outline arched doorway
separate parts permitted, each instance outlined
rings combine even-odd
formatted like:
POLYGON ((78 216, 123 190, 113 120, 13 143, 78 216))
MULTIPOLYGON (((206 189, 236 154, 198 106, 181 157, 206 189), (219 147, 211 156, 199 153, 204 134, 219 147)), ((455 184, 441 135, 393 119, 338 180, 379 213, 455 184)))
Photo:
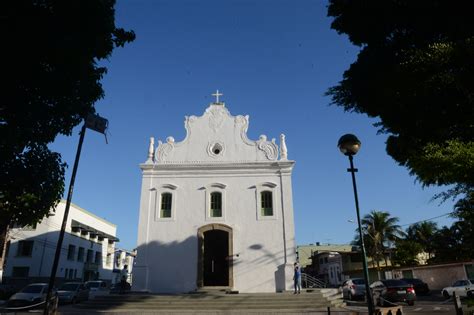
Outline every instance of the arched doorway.
POLYGON ((199 250, 198 257, 198 287, 210 286, 225 287, 233 287, 233 269, 232 264, 233 250, 232 241, 233 235, 232 230, 229 226, 221 224, 209 224, 198 229, 199 250))

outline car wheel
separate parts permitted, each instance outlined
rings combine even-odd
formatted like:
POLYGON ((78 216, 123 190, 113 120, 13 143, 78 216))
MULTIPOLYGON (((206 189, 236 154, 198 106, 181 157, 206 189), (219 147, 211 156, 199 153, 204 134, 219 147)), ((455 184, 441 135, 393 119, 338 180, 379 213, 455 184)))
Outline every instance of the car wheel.
POLYGON ((443 295, 444 298, 449 299, 450 297, 449 293, 447 291, 443 291, 442 295, 443 295))
POLYGON ((415 301, 411 300, 413 301, 409 301, 406 303, 410 306, 414 306, 415 305, 415 301))

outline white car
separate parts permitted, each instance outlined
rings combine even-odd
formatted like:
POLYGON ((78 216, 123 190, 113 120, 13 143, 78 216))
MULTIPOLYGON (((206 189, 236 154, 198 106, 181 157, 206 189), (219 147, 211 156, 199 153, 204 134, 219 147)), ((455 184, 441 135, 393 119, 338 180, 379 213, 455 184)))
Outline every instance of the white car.
MULTIPOLYGON (((11 296, 7 303, 7 307, 17 307, 38 304, 45 301, 48 288, 48 284, 44 283, 35 283, 28 285, 18 292, 11 296)), ((53 288, 53 296, 57 293, 53 288)))
POLYGON ((461 297, 465 297, 469 294, 467 293, 474 290, 474 279, 469 279, 471 280, 457 280, 452 286, 443 288, 441 292, 444 297, 446 298, 450 298, 453 294, 453 292, 456 292, 456 295, 461 297))
POLYGON ((107 291, 108 289, 107 284, 105 281, 99 280, 96 280, 92 281, 88 281, 85 283, 85 287, 89 289, 91 292, 98 291, 107 291))

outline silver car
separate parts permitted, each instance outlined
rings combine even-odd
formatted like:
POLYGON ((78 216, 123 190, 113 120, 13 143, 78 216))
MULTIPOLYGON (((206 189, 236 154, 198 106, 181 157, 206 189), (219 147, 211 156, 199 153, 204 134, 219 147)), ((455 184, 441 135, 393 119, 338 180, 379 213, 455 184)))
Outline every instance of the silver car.
POLYGON ((79 282, 69 282, 64 284, 59 288, 58 293, 59 301, 62 303, 70 303, 74 304, 81 301, 85 301, 89 299, 89 289, 86 288, 85 285, 79 282))
POLYGON ((349 300, 360 299, 364 299, 366 293, 365 286, 365 280, 361 278, 357 278, 353 279, 349 279, 343 282, 342 287, 343 298, 349 300))

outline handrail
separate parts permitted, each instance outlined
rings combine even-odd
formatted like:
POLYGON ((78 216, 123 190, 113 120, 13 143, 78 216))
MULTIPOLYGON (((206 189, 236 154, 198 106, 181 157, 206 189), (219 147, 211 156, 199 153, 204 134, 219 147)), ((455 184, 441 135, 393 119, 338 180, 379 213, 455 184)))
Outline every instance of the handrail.
POLYGON ((305 273, 303 273, 301 274, 302 278, 302 281, 303 287, 308 288, 326 288, 326 286, 327 286, 325 282, 320 280, 305 273))

